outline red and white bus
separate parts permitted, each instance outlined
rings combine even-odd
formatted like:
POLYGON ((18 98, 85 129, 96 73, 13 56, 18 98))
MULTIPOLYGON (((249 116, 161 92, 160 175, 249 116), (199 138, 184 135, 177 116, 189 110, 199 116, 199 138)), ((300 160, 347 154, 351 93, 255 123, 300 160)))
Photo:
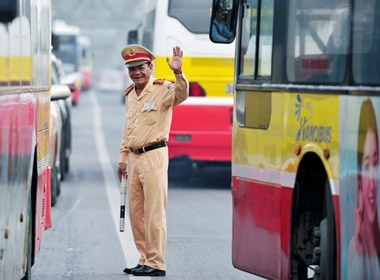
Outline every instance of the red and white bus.
POLYGON ((30 1, 22 0, 5 0, 1 2, 0 25, 0 174, 0 279, 31 279, 31 267, 40 247, 44 230, 51 226, 50 215, 50 170, 48 165, 50 94, 51 16, 51 4, 49 0, 30 1))
MULTIPOLYGON (((217 4, 227 7, 231 16, 226 23, 236 35, 235 80, 232 157, 232 196, 233 210, 232 263, 237 268, 270 279, 380 279, 379 170, 380 78, 380 0, 288 0, 213 0, 213 18, 216 18, 217 4)), ((216 42, 223 43, 211 31, 210 36, 216 42)))
POLYGON ((190 97, 183 103, 173 109, 173 118, 168 142, 170 163, 169 164, 169 177, 186 180, 191 178, 194 165, 201 167, 212 165, 223 165, 230 166, 231 162, 232 107, 233 97, 233 72, 234 44, 216 45, 211 42, 208 35, 212 0, 149 0, 142 3, 139 9, 144 15, 143 20, 136 30, 129 33, 129 42, 136 42, 152 50, 156 57, 154 64, 154 77, 174 81, 174 75, 167 65, 166 57, 171 56, 173 46, 178 45, 184 50, 183 71, 190 83, 190 97))

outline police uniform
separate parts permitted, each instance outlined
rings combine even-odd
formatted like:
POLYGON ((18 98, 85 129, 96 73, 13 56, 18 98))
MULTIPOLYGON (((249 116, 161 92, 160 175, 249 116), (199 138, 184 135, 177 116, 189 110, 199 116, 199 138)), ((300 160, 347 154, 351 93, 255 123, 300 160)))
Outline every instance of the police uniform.
MULTIPOLYGON (((127 163, 128 185, 128 199, 130 219, 135 244, 141 256, 138 264, 166 271, 165 256, 167 236, 166 229, 166 214, 168 183, 168 149, 166 143, 168 139, 172 116, 172 107, 178 105, 188 97, 188 80, 182 74, 175 74, 175 83, 151 77, 138 97, 135 89, 135 85, 131 85, 125 92, 126 96, 126 106, 125 123, 120 150, 119 163, 127 163)), ((133 67, 154 59, 154 55, 144 47, 137 45, 130 45, 122 50, 122 56, 125 60, 127 67, 133 67)))

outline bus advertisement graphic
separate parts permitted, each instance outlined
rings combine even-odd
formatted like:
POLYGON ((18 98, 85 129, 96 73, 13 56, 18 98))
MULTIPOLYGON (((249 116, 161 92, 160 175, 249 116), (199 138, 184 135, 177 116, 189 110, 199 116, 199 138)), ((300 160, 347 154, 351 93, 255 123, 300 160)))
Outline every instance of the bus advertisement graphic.
POLYGON ((380 275, 379 255, 380 251, 380 231, 378 214, 380 210, 378 188, 379 164, 379 141, 378 136, 379 112, 374 108, 380 108, 380 100, 376 98, 353 97, 349 98, 343 98, 341 106, 341 147, 340 160, 341 164, 340 185, 340 212, 346 214, 341 217, 342 268, 342 279, 379 279, 380 275))

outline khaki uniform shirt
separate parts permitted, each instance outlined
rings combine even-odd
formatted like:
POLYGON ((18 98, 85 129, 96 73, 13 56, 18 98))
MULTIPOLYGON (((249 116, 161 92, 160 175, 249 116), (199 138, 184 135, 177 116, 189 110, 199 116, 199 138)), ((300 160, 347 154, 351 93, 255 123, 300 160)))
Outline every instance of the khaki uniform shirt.
POLYGON ((127 94, 125 102, 126 106, 125 123, 124 130, 121 143, 119 159, 119 163, 127 163, 129 148, 141 148, 157 142, 168 140, 172 117, 172 107, 177 105, 186 100, 189 94, 189 89, 188 80, 181 74, 177 74, 175 83, 151 77, 149 81, 138 97, 134 88, 127 94))

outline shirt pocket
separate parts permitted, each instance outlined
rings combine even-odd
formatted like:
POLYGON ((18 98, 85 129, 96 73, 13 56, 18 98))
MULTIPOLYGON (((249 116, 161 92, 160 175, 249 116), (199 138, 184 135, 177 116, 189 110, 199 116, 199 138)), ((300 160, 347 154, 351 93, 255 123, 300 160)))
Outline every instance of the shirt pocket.
POLYGON ((154 124, 158 121, 157 120, 158 114, 157 109, 153 109, 149 110, 143 111, 143 119, 144 123, 149 125, 154 124))

